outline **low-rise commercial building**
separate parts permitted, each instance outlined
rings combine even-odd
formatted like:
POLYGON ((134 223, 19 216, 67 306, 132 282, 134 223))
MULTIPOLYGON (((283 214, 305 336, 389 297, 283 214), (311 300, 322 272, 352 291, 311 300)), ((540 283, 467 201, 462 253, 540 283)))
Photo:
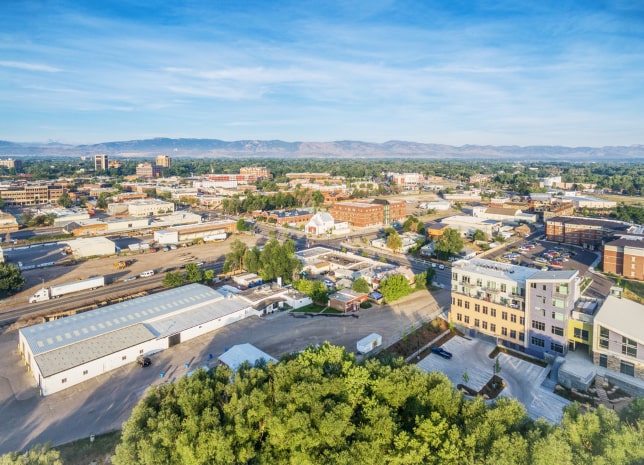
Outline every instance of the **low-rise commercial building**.
POLYGON ((496 235, 500 232, 503 225, 501 221, 462 215, 457 215, 441 219, 441 223, 449 226, 449 228, 457 230, 464 237, 471 238, 477 230, 481 230, 488 237, 492 237, 496 235))

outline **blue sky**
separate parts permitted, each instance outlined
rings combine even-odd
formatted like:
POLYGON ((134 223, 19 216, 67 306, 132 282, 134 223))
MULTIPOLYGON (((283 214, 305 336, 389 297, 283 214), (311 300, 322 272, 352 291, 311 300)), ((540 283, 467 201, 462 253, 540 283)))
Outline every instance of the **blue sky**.
POLYGON ((0 5, 0 140, 86 143, 159 137, 182 137, 303 141, 361 140, 375 142, 398 140, 452 144, 602 146, 644 144, 644 1, 617 1, 477 1, 473 0, 363 1, 130 0, 1 0, 0 5))

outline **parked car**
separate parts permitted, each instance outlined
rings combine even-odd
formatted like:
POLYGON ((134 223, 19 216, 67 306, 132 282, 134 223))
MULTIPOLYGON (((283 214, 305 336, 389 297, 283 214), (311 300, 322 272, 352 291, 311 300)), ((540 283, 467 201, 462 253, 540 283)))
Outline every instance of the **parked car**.
POLYGON ((445 268, 446 267, 442 264, 439 264, 438 268, 441 270, 444 270, 445 268))
POLYGON ((146 356, 141 356, 137 357, 137 363, 142 367, 147 367, 151 365, 151 363, 152 363, 150 358, 146 356))
POLYGON ((446 359, 451 359, 453 355, 453 354, 446 350, 441 347, 431 347, 431 352, 440 356, 446 359))

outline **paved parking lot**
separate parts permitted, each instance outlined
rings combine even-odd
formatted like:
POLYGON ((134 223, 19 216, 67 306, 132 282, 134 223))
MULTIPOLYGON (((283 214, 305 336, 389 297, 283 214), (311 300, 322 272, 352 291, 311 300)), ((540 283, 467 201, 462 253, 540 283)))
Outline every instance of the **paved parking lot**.
MULTIPOLYGON (((541 417, 553 423, 559 423, 563 415, 563 408, 570 402, 542 386, 549 372, 549 367, 543 368, 535 364, 502 353, 498 355, 501 371, 498 375, 505 380, 506 386, 501 395, 510 398, 514 398, 523 403, 530 417, 534 419, 541 417)), ((435 354, 430 354, 416 365, 421 369, 428 372, 435 371, 441 371, 451 380, 454 385, 465 384, 469 387, 478 391, 488 382, 493 375, 495 360, 488 356, 495 348, 494 344, 478 339, 471 339, 463 337, 453 337, 442 346, 454 355, 449 361, 435 354), (463 375, 466 371, 469 378, 466 384, 463 380, 463 375)))

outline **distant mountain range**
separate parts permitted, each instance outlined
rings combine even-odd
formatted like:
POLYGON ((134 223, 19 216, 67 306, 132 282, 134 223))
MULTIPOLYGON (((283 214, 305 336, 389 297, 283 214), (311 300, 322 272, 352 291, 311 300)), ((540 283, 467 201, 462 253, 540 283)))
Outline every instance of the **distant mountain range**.
POLYGON ((471 145, 457 146, 399 141, 390 141, 383 143, 373 143, 357 141, 313 142, 288 142, 277 140, 266 141, 256 140, 224 141, 215 139, 171 138, 156 138, 140 140, 108 142, 90 145, 68 145, 56 143, 19 143, 0 141, 0 156, 20 157, 33 156, 69 157, 102 153, 117 157, 138 158, 147 158, 162 154, 178 157, 207 158, 211 157, 224 158, 380 158, 447 159, 463 160, 482 159, 549 161, 629 161, 644 160, 644 145, 595 147, 540 146, 485 146, 471 145))

